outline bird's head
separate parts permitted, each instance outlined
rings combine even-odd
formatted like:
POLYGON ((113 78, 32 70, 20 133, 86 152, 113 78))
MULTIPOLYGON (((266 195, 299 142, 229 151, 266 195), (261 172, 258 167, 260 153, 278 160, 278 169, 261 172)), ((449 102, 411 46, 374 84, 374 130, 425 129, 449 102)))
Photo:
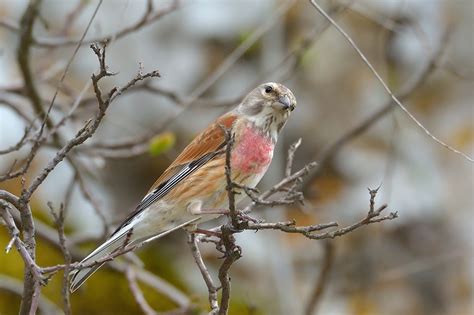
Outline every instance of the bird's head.
POLYGON ((260 85, 249 93, 240 104, 237 109, 238 112, 243 115, 259 129, 273 137, 275 137, 285 124, 290 114, 296 108, 296 100, 291 90, 279 83, 270 82, 260 85))

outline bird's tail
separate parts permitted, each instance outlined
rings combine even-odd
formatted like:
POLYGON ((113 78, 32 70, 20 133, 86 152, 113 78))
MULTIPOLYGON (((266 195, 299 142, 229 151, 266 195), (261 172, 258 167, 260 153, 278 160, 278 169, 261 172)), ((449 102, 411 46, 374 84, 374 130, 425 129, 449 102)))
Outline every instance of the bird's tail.
MULTIPOLYGON (((130 235, 128 234, 132 232, 133 227, 129 227, 118 231, 114 235, 91 253, 80 262, 80 264, 87 264, 95 262, 93 261, 98 261, 106 257, 122 247, 133 246, 132 242, 129 242, 130 235)), ((70 284, 70 291, 71 293, 78 289, 86 280, 102 266, 106 262, 102 262, 89 267, 84 268, 76 271, 72 274, 70 284)))
MULTIPOLYGON (((142 244, 164 236, 178 229, 194 223, 200 219, 200 216, 173 227, 167 229, 157 234, 144 237, 140 237, 134 233, 132 234, 134 226, 136 222, 132 221, 131 223, 126 225, 117 231, 106 241, 81 261, 81 264, 86 264, 101 260, 121 248, 128 248, 142 244)), ((78 289, 89 277, 106 263, 102 262, 76 271, 72 274, 70 284, 70 291, 71 293, 78 289)))

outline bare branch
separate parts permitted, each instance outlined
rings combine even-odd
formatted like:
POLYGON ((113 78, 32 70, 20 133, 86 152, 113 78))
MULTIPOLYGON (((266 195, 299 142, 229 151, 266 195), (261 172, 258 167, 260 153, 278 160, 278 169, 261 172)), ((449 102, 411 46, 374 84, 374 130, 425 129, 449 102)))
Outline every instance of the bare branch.
POLYGON ((296 222, 293 220, 291 221, 271 223, 265 223, 267 222, 260 223, 248 222, 244 229, 253 230, 257 231, 260 230, 277 230, 282 231, 288 233, 295 233, 304 235, 310 238, 313 234, 313 232, 322 230, 333 227, 337 227, 339 223, 331 222, 320 224, 305 226, 296 226, 296 222))
POLYGON ((329 277, 333 263, 335 254, 334 251, 334 244, 327 240, 324 244, 324 254, 320 272, 314 288, 311 294, 307 306, 306 304, 305 313, 306 315, 310 315, 314 314, 319 302, 320 301, 325 289, 327 286, 329 277))
POLYGON ((230 222, 228 224, 221 226, 221 230, 222 234, 221 239, 225 249, 225 257, 223 262, 220 267, 218 272, 218 276, 220 281, 222 290, 221 297, 220 306, 218 314, 220 315, 224 315, 228 313, 229 305, 230 301, 231 287, 230 278, 228 273, 233 263, 237 260, 242 256, 240 247, 235 244, 235 240, 233 236, 234 230, 230 222))
MULTIPOLYGON (((0 290, 5 291, 12 293, 21 297, 23 296, 23 283, 15 278, 4 275, 0 275, 0 290)), ((50 300, 43 295, 39 296, 38 310, 43 314, 59 315, 63 314, 62 310, 50 300)))
POLYGON ((210 314, 217 314, 219 309, 218 300, 218 288, 214 284, 214 282, 202 258, 197 242, 196 236, 193 232, 188 235, 188 243, 191 249, 192 254, 198 267, 205 282, 208 290, 208 296, 211 309, 210 314))
MULTIPOLYGON (((73 53, 69 59, 58 83, 57 83, 55 92, 51 100, 50 107, 49 106, 50 110, 52 108, 54 104, 60 89, 62 88, 62 85, 70 67, 78 51, 83 43, 85 37, 88 32, 97 13, 103 1, 104 0, 100 0, 95 8, 94 12, 89 20, 87 25, 82 35, 73 52, 73 53)), ((47 126, 50 128, 53 126, 47 126)), ((60 124, 58 124, 59 128, 60 124)))
POLYGON ((225 151, 225 167, 226 185, 226 189, 228 194, 229 208, 229 216, 231 220, 232 225, 237 226, 238 222, 237 217, 235 206, 235 197, 234 184, 232 180, 231 159, 231 153, 234 142, 234 137, 231 129, 227 129, 223 126, 220 126, 223 131, 225 135, 226 150, 225 151))
MULTIPOLYGON (((166 296, 180 306, 181 308, 186 309, 190 306, 190 300, 185 294, 175 287, 147 270, 141 269, 136 269, 136 275, 138 280, 147 285, 153 288, 158 292, 166 296)), ((60 249, 60 246, 57 240, 57 231, 40 221, 36 221, 36 229, 37 235, 54 247, 60 249)), ((129 264, 117 261, 112 261, 105 266, 124 274, 129 264)), ((70 244, 68 249, 75 260, 84 257, 84 253, 74 243, 70 242, 70 244)), ((66 264, 61 264, 53 266, 40 268, 41 274, 46 274, 53 273, 66 268, 66 264)), ((6 200, 14 206, 18 199, 13 195, 5 191, 0 190, 0 199, 6 200)), ((72 263, 71 266, 71 270, 77 266, 72 263)))
MULTIPOLYGON (((146 90, 163 95, 177 102, 182 109, 159 126, 142 135, 114 143, 96 143, 88 147, 88 149, 100 148, 101 149, 115 149, 113 150, 128 148, 119 152, 113 152, 106 150, 99 150, 98 155, 109 158, 127 158, 142 154, 148 148, 147 143, 158 133, 162 131, 166 128, 193 105, 197 103, 202 104, 209 104, 208 101, 200 98, 218 79, 232 67, 239 58, 279 20, 294 4, 295 0, 289 0, 284 3, 277 9, 277 13, 267 20, 258 28, 222 62, 223 63, 186 98, 180 97, 173 92, 167 91, 147 85, 139 86, 135 87, 138 89, 144 88, 146 90)), ((229 106, 237 103, 243 97, 239 97, 231 100, 220 102, 211 102, 211 106, 229 106)))
POLYGON ((224 132, 226 144, 225 157, 225 165, 226 187, 229 206, 228 219, 229 223, 220 226, 221 234, 220 238, 224 249, 224 260, 221 265, 218 272, 218 277, 220 281, 222 290, 221 295, 220 306, 218 312, 219 315, 224 315, 228 313, 230 301, 231 287, 230 278, 228 273, 233 263, 241 257, 241 248, 235 244, 234 232, 238 231, 239 223, 237 212, 235 206, 235 193, 234 189, 236 186, 232 180, 231 157, 231 153, 234 139, 232 134, 232 130, 221 126, 224 132))
POLYGON ((22 165, 18 170, 14 171, 15 163, 14 163, 6 174, 0 175, 0 182, 21 176, 23 176, 28 170, 39 149, 46 139, 46 137, 42 137, 42 128, 40 128, 33 140, 32 139, 33 144, 25 160, 22 165))
POLYGON ((299 180, 303 177, 307 175, 310 171, 318 165, 316 162, 310 162, 301 169, 291 175, 286 177, 278 183, 276 184, 268 190, 261 194, 255 201, 252 197, 253 202, 244 208, 242 212, 245 213, 249 213, 256 207, 260 204, 268 204, 268 198, 281 191, 285 191, 285 188, 287 185, 299 180))
MULTIPOLYGON (((281 77, 280 81, 284 82, 290 79, 297 69, 301 67, 303 63, 303 57, 307 51, 311 49, 319 40, 324 32, 329 29, 330 23, 326 22, 323 26, 316 28, 304 37, 300 42, 298 46, 293 49, 278 63, 263 76, 271 78, 277 75, 281 77), (282 73, 282 69, 287 67, 286 71, 282 73)), ((339 16, 343 14, 351 5, 354 1, 352 0, 344 4, 339 4, 329 11, 332 14, 339 16)))
POLYGON ((249 221, 243 222, 245 224, 240 224, 239 227, 243 230, 256 230, 256 231, 265 229, 278 230, 290 233, 296 233, 301 234, 308 238, 317 240, 333 238, 344 235, 366 225, 383 221, 397 218, 398 216, 397 212, 392 212, 385 216, 380 217, 381 213, 387 208, 387 205, 383 205, 376 209, 374 208, 375 204, 375 197, 378 190, 369 190, 370 196, 370 206, 367 215, 362 219, 355 223, 345 227, 331 231, 315 234, 314 232, 326 229, 332 227, 338 226, 337 222, 332 222, 302 227, 296 227, 294 221, 271 223, 257 223, 249 221))
POLYGON ((0 97, 0 105, 7 107, 13 111, 28 124, 32 125, 34 120, 29 117, 29 115, 21 110, 19 105, 14 103, 9 99, 8 98, 0 97))
POLYGON ((166 128, 193 105, 198 98, 200 97, 228 71, 246 51, 252 47, 265 33, 269 31, 274 24, 278 22, 280 17, 287 13, 296 2, 295 0, 288 0, 279 6, 276 13, 267 19, 244 41, 230 53, 214 72, 197 86, 190 94, 190 96, 182 106, 181 110, 171 117, 157 129, 143 137, 148 140, 152 138, 154 134, 158 133, 166 128))
MULTIPOLYGON (((396 108, 392 105, 394 100, 390 99, 377 110, 350 130, 346 132, 330 145, 317 154, 316 159, 318 162, 318 166, 313 169, 312 173, 307 182, 309 182, 322 171, 323 168, 332 157, 347 143, 366 132, 367 130, 383 117, 396 108)), ((437 49, 420 73, 407 82, 397 94, 397 98, 400 100, 406 100, 423 84, 436 68, 437 63, 444 53, 447 46, 446 43, 450 33, 446 32, 437 49)))
MULTIPOLYGON (((65 315, 70 315, 71 313, 70 294, 69 289, 69 276, 71 260, 71 255, 67 246, 66 241, 65 230, 64 226, 65 222, 65 205, 62 203, 59 209, 59 213, 56 213, 53 207, 51 202, 48 202, 48 206, 53 217, 58 233, 59 245, 64 257, 65 265, 63 277, 62 295, 63 299, 63 307, 65 315)), ((71 182, 74 183, 74 181, 71 182)), ((73 185, 70 186, 73 187, 73 185)))
MULTIPOLYGON (((32 42, 32 29, 34 22, 41 0, 30 3, 22 18, 22 34, 17 52, 18 62, 22 71, 24 82, 24 88, 29 99, 33 106, 34 110, 37 115, 43 122, 33 142, 33 145, 27 158, 22 167, 17 172, 8 172, 7 174, 0 176, 0 181, 2 181, 24 175, 27 171, 42 144, 46 141, 47 137, 43 137, 43 131, 46 125, 51 131, 50 135, 52 135, 56 146, 60 146, 60 140, 53 127, 53 124, 49 117, 49 114, 53 106, 59 90, 73 60, 76 55, 81 43, 86 35, 101 4, 102 0, 98 4, 85 29, 78 45, 69 59, 49 106, 48 110, 45 113, 42 105, 42 101, 38 92, 33 82, 33 75, 29 64, 30 58, 29 52, 32 42)), ((56 129, 60 127, 63 122, 62 121, 56 127, 56 129)))
POLYGON ((16 248, 23 260, 25 265, 23 293, 20 309, 20 314, 35 314, 38 307, 40 292, 40 285, 43 281, 40 269, 35 262, 35 248, 34 227, 31 212, 27 206, 20 208, 22 220, 25 219, 23 223, 23 233, 25 241, 24 242, 20 240, 20 232, 17 227, 9 210, 12 210, 11 205, 0 199, 0 209, 2 218, 7 226, 16 248))
MULTIPOLYGON (((107 42, 112 40, 116 40, 131 34, 157 21, 162 17, 174 11, 178 6, 178 1, 176 0, 169 6, 160 10, 154 11, 151 0, 149 0, 145 11, 142 17, 132 25, 126 27, 114 34, 90 39, 83 41, 79 39, 71 39, 67 37, 57 37, 53 38, 49 37, 31 37, 31 43, 39 47, 50 48, 54 48, 78 45, 86 45, 98 42, 107 42)), ((0 21, 0 25, 13 32, 19 32, 21 31, 20 27, 9 21, 0 21)))
POLYGON ((81 174, 79 169, 76 169, 75 177, 76 177, 79 189, 82 194, 82 195, 89 203, 92 207, 94 211, 99 218, 102 224, 103 228, 103 236, 105 236, 109 231, 109 225, 102 209, 101 208, 99 203, 89 190, 81 174))
POLYGON ((153 310, 153 309, 147 302, 137 282, 136 275, 134 270, 132 266, 130 266, 126 269, 125 273, 128 281, 129 287, 137 303, 138 304, 145 315, 157 315, 157 312, 153 310))
POLYGON ((322 15, 341 33, 351 46, 357 53, 377 79, 382 85, 390 97, 407 116, 429 137, 434 141, 451 151, 463 157, 469 161, 474 163, 474 159, 468 156, 464 153, 458 150, 447 144, 435 136, 420 122, 415 118, 394 94, 378 73, 373 66, 348 34, 329 16, 315 0, 310 0, 310 2, 318 11, 322 15))
POLYGON ((6 149, 2 150, 0 150, 0 155, 7 154, 16 151, 20 150, 23 146, 23 145, 27 143, 28 139, 27 137, 29 134, 33 126, 32 123, 31 125, 26 128, 25 127, 24 133, 20 140, 14 145, 6 149))
MULTIPOLYGON (((33 76, 30 65, 30 51, 33 40, 33 26, 39 10, 42 0, 33 0, 28 6, 23 15, 20 23, 21 27, 20 32, 20 39, 17 51, 17 59, 24 81, 24 88, 32 104, 34 110, 41 120, 46 120, 46 114, 42 106, 41 99, 35 86, 33 76)), ((48 127, 52 126, 51 122, 48 119, 48 127)))
POLYGON ((285 171, 285 176, 287 177, 291 175, 291 173, 293 165, 294 156, 296 151, 299 147, 301 144, 302 139, 300 137, 298 140, 291 145, 288 151, 287 160, 285 171))
POLYGON ((102 96, 102 92, 99 87, 99 81, 103 78, 112 74, 108 71, 105 62, 105 45, 102 49, 95 45, 91 45, 91 47, 98 58, 100 67, 99 73, 91 75, 94 88, 99 105, 99 109, 94 119, 90 120, 76 133, 75 137, 70 140, 57 152, 55 156, 35 179, 27 190, 25 190, 21 197, 24 200, 28 200, 41 183, 44 181, 49 174, 67 155, 73 148, 81 144, 93 135, 99 126, 110 104, 117 94, 119 95, 139 81, 152 77, 159 77, 158 71, 153 71, 144 75, 139 74, 123 87, 115 87, 110 90, 105 98, 102 96))

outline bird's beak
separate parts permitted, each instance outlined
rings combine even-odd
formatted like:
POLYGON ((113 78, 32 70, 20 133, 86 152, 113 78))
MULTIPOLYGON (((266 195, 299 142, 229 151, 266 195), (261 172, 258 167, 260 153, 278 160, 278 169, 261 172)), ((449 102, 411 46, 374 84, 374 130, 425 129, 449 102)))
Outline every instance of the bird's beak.
POLYGON ((279 97, 278 102, 274 103, 280 110, 291 110, 291 112, 294 108, 294 105, 291 104, 291 101, 289 97, 286 94, 279 97))

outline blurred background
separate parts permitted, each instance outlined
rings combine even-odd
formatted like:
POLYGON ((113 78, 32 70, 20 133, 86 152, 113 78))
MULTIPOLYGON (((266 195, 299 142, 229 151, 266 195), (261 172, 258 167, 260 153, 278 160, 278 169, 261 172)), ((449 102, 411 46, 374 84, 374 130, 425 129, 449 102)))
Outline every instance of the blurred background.
MULTIPOLYGON (((245 232, 236 236, 244 256, 231 268, 232 297, 230 314, 473 314, 474 184, 473 164, 434 142, 397 107, 372 121, 364 122, 389 103, 389 96, 347 41, 306 1, 261 0, 180 1, 178 7, 154 21, 120 37, 119 31, 136 24, 147 10, 147 1, 103 1, 85 40, 112 35, 107 50, 107 65, 116 75, 101 82, 104 90, 127 83, 139 71, 159 70, 161 77, 123 95, 112 104, 99 131, 78 150, 77 155, 85 166, 81 184, 71 184, 75 171, 65 162, 58 166, 34 196, 32 207, 37 222, 52 227, 47 201, 57 206, 69 195, 66 230, 70 242, 87 253, 107 234, 98 212, 102 212, 108 225, 113 226, 126 217, 157 177, 196 134, 258 84, 268 81, 282 82, 293 91, 299 103, 279 140, 272 166, 259 187, 264 190, 283 178, 287 148, 300 137, 303 141, 295 156, 295 170, 314 160, 321 162, 317 172, 310 173, 304 184, 305 204, 287 207, 263 208, 252 214, 269 222, 294 219, 301 225, 332 221, 346 226, 364 217, 370 204, 367 189, 382 186, 376 200, 379 205, 387 202, 389 211, 398 211, 400 218, 365 227, 340 238, 325 242, 273 231, 245 232), (327 276, 320 297, 317 288, 320 273, 327 276), (361 125, 367 127, 360 134, 353 131, 361 125), (335 145, 344 135, 349 135, 341 145, 335 145)), ((474 156, 474 2, 467 0, 364 0, 360 1, 318 1, 350 35, 394 92, 403 92, 403 103, 434 135, 470 156, 474 156)), ((18 24, 28 1, 1 0, 0 11, 0 150, 10 147, 22 137, 26 122, 14 108, 33 118, 28 100, 21 92, 22 81, 15 54, 19 36, 10 26, 18 24)), ((191 255, 184 231, 178 231, 137 251, 147 269, 179 289, 197 306, 196 314, 208 309, 207 289, 191 255)), ((123 274, 104 267, 70 298, 74 314, 140 314, 123 274)), ((81 104, 70 121, 61 129, 64 139, 70 138, 94 112, 97 105, 90 83, 90 75, 98 70, 97 58, 87 44, 82 46, 72 62, 51 115, 57 122, 72 105, 81 91, 85 91, 81 104)), ((44 0, 34 30, 35 38, 47 40, 80 39, 98 1, 44 0)), ((48 106, 75 45, 35 46, 32 50, 32 67, 42 99, 48 106)), ((15 250, 8 254, 0 254, 0 314, 17 314, 20 299, 14 291, 23 275, 23 264, 15 250)), ((46 266, 64 262, 60 251, 39 235, 37 255, 39 265, 46 266)), ((147 301, 157 312, 177 308, 169 298, 142 284, 147 301)), ((56 274, 42 291, 45 300, 61 308, 61 277, 56 274)), ((26 177, 27 181, 42 170, 57 150, 48 145, 40 150, 26 177)), ((200 248, 214 278, 221 261, 213 245, 204 243, 200 248)), ((0 157, 0 174, 6 173, 14 161, 23 159, 28 152, 27 148, 0 157)), ((17 179, 0 183, 0 188, 18 194, 22 183, 17 179)), ((175 3, 171 1, 154 1, 154 11, 165 10, 175 3)), ((0 246, 6 246, 10 238, 5 227, 0 227, 0 246)))

